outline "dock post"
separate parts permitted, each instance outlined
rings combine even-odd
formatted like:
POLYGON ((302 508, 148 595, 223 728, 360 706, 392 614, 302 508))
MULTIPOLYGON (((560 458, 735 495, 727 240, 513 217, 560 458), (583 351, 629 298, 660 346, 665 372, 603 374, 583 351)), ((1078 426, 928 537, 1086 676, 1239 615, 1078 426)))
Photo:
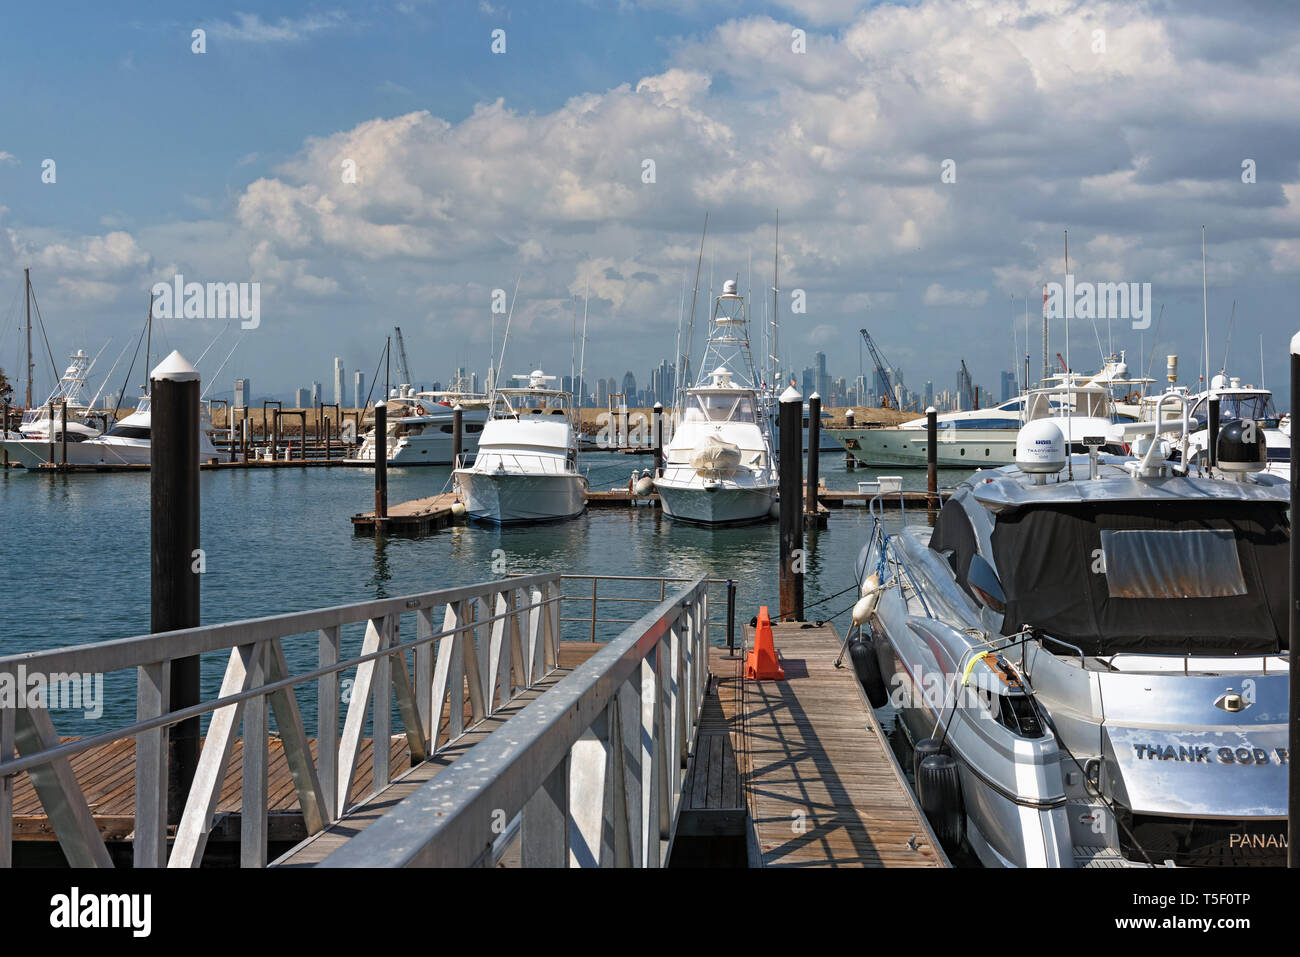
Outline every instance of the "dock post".
MULTIPOLYGON (((1288 867, 1295 868, 1300 867, 1300 792, 1300 761, 1296 761, 1300 740, 1300 657, 1295 652, 1300 636, 1300 538, 1292 534, 1289 544, 1289 587, 1290 595, 1288 645, 1289 650, 1289 753, 1291 757, 1288 766, 1288 867)), ((1300 332, 1291 339, 1290 371, 1291 411, 1290 507, 1292 515, 1300 514, 1300 497, 1297 493, 1297 485, 1300 481, 1300 462, 1297 458, 1295 417, 1300 410, 1300 332)))
POLYGON ((931 406, 926 409, 927 433, 927 507, 932 510, 938 506, 937 457, 937 412, 935 407, 931 406))
POLYGON ((331 458, 331 433, 330 431, 331 421, 329 417, 324 417, 325 447, 326 455, 325 460, 328 464, 331 458))
POLYGON ((807 428, 808 444, 807 467, 806 511, 810 520, 816 521, 818 510, 818 491, 819 473, 820 421, 821 397, 815 390, 808 398, 808 424, 807 428))
POLYGON ((803 621, 803 574, 804 568, 801 482, 802 476, 802 430, 801 426, 802 396, 792 384, 780 397, 779 414, 780 446, 779 482, 780 502, 780 621, 803 621))
POLYGON ((245 465, 249 462, 249 458, 250 420, 248 407, 244 406, 243 411, 241 434, 241 444, 242 460, 245 465))
POLYGON ((61 403, 60 409, 61 429, 61 465, 67 466, 67 403, 66 398, 61 403))
POLYGON ((736 584, 734 580, 728 579, 726 583, 727 595, 727 644, 729 657, 734 657, 735 647, 735 621, 736 599, 736 584))
POLYGON ((53 403, 51 401, 47 406, 47 415, 48 461, 51 466, 55 464, 53 403))
POLYGON ((457 469, 462 454, 463 444, 462 433, 463 421, 463 410, 458 401, 453 407, 453 446, 452 467, 457 469))
POLYGON ((1211 396, 1208 403, 1207 446, 1202 457, 1203 463, 1212 468, 1217 465, 1217 443, 1220 421, 1220 398, 1211 396))
MULTIPOLYGON (((200 374, 175 350, 151 374, 152 415, 150 544, 151 570, 151 632, 159 633, 197 626, 200 622, 200 522, 198 445, 200 374)), ((169 731, 167 795, 168 820, 178 823, 198 764, 200 744, 200 720, 196 717, 175 724, 169 731)), ((180 710, 200 703, 200 658, 196 655, 171 660, 169 707, 180 710)))
POLYGON ((386 403, 382 401, 375 405, 375 504, 376 532, 380 531, 380 520, 387 518, 387 436, 386 403))
MULTIPOLYGON (((3 425, 0 430, 4 435, 4 439, 8 438, 7 432, 10 419, 10 405, 7 397, 3 402, 3 425)), ((3 468, 7 470, 9 467, 9 460, 7 446, 3 449, 3 468)))
MULTIPOLYGON (((847 471, 854 471, 856 466, 856 461, 850 449, 846 445, 845 456, 845 467, 847 471)), ((851 430, 854 428, 855 420, 855 414, 853 409, 849 408, 845 413, 846 429, 851 430)))
POLYGON ((653 434, 654 456, 654 474, 657 478, 663 474, 663 434, 662 425, 663 407, 661 402, 656 402, 653 408, 653 434))

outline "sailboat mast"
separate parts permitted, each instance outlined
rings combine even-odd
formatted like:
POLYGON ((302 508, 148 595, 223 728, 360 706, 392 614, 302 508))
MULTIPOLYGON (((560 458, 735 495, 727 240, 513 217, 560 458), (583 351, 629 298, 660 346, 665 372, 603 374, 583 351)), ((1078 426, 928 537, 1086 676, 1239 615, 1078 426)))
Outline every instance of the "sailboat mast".
POLYGON ((1210 360, 1209 356, 1208 323, 1207 288, 1206 277, 1206 251, 1205 224, 1202 228, 1203 290, 1203 348, 1205 376, 1204 381, 1206 390, 1210 387, 1211 381, 1209 372, 1210 360))
POLYGON ((778 278, 779 258, 779 208, 775 215, 774 248, 773 310, 771 323, 772 335, 772 346, 769 360, 773 364, 772 387, 775 393, 779 394, 782 390, 778 387, 777 378, 779 370, 776 366, 779 361, 778 278))
POLYGON ((34 369, 34 364, 32 360, 31 337, 31 295, 30 268, 24 268, 25 282, 26 337, 26 350, 27 378, 25 404, 27 409, 31 408, 33 399, 32 388, 32 376, 34 369))

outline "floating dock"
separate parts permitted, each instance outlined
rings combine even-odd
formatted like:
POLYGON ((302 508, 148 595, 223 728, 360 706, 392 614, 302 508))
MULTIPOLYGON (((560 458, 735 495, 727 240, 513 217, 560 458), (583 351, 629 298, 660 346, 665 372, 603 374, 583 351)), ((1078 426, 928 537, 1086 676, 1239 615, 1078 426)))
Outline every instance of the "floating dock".
POLYGON ((359 513, 350 517, 355 533, 365 535, 385 534, 418 536, 433 533, 456 524, 465 524, 463 509, 458 516, 454 507, 459 502, 455 493, 447 492, 435 496, 411 500, 390 506, 385 517, 377 519, 374 512, 359 513))

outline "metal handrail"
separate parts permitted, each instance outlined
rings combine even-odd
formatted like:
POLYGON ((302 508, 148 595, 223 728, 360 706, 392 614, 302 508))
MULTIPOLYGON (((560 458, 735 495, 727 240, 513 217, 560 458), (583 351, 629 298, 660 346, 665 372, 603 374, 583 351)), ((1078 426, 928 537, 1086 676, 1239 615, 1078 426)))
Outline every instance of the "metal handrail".
MULTIPOLYGON (((111 860, 68 758, 97 746, 135 738, 135 865, 195 866, 201 860, 242 715, 245 736, 241 862, 247 866, 265 866, 267 850, 267 706, 272 707, 308 833, 317 833, 347 810, 368 720, 375 741, 389 740, 394 696, 413 762, 423 760, 466 732, 466 710, 473 726, 504 706, 558 665, 561 589, 559 573, 547 573, 398 597, 0 658, 0 673, 54 677, 137 669, 137 721, 113 731, 64 742, 58 737, 44 700, 0 708, 0 779, 45 766, 46 772, 31 779, 63 850, 73 866, 111 866, 111 860), (168 728, 208 713, 211 721, 169 859, 167 851, 168 728), (172 661, 224 649, 231 655, 217 698, 182 708, 163 708, 172 661), (292 675, 280 639, 318 632, 318 667, 292 675), (317 758, 312 755, 293 688, 317 681, 319 710, 317 758), (361 654, 339 661, 342 627, 365 623, 361 654), (356 675, 341 736, 338 727, 340 673, 355 668, 356 675), (407 611, 417 615, 416 639, 402 642, 400 618, 407 611), (434 608, 446 605, 442 629, 434 627, 434 608), (447 716, 447 740, 439 742, 444 712, 447 716), (414 655, 414 675, 407 667, 407 651, 414 655)), ((12 789, 0 788, 0 868, 12 863, 12 789)), ((374 792, 390 782, 389 747, 372 748, 374 792)))
POLYGON ((501 829, 495 823, 520 818, 521 862, 524 866, 660 866, 664 862, 661 838, 670 834, 680 805, 682 776, 707 685, 708 585, 699 578, 658 605, 493 734, 322 862, 327 867, 472 866, 490 861, 501 829))

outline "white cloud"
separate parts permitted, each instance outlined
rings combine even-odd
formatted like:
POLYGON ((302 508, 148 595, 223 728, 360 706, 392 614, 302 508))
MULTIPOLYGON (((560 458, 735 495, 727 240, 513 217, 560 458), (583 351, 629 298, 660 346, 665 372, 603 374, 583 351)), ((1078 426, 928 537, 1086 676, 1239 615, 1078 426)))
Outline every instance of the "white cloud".
POLYGON ((932 283, 926 288, 922 298, 923 304, 930 306, 953 307, 976 307, 984 305, 988 298, 988 290, 983 289, 975 290, 968 290, 948 289, 938 283, 932 283))
POLYGON ((258 14, 238 12, 234 14, 234 22, 218 20, 208 22, 203 25, 210 35, 219 39, 260 44, 299 42, 316 33, 341 27, 347 22, 347 14, 341 11, 331 11, 297 18, 282 17, 272 22, 263 21, 258 14))

